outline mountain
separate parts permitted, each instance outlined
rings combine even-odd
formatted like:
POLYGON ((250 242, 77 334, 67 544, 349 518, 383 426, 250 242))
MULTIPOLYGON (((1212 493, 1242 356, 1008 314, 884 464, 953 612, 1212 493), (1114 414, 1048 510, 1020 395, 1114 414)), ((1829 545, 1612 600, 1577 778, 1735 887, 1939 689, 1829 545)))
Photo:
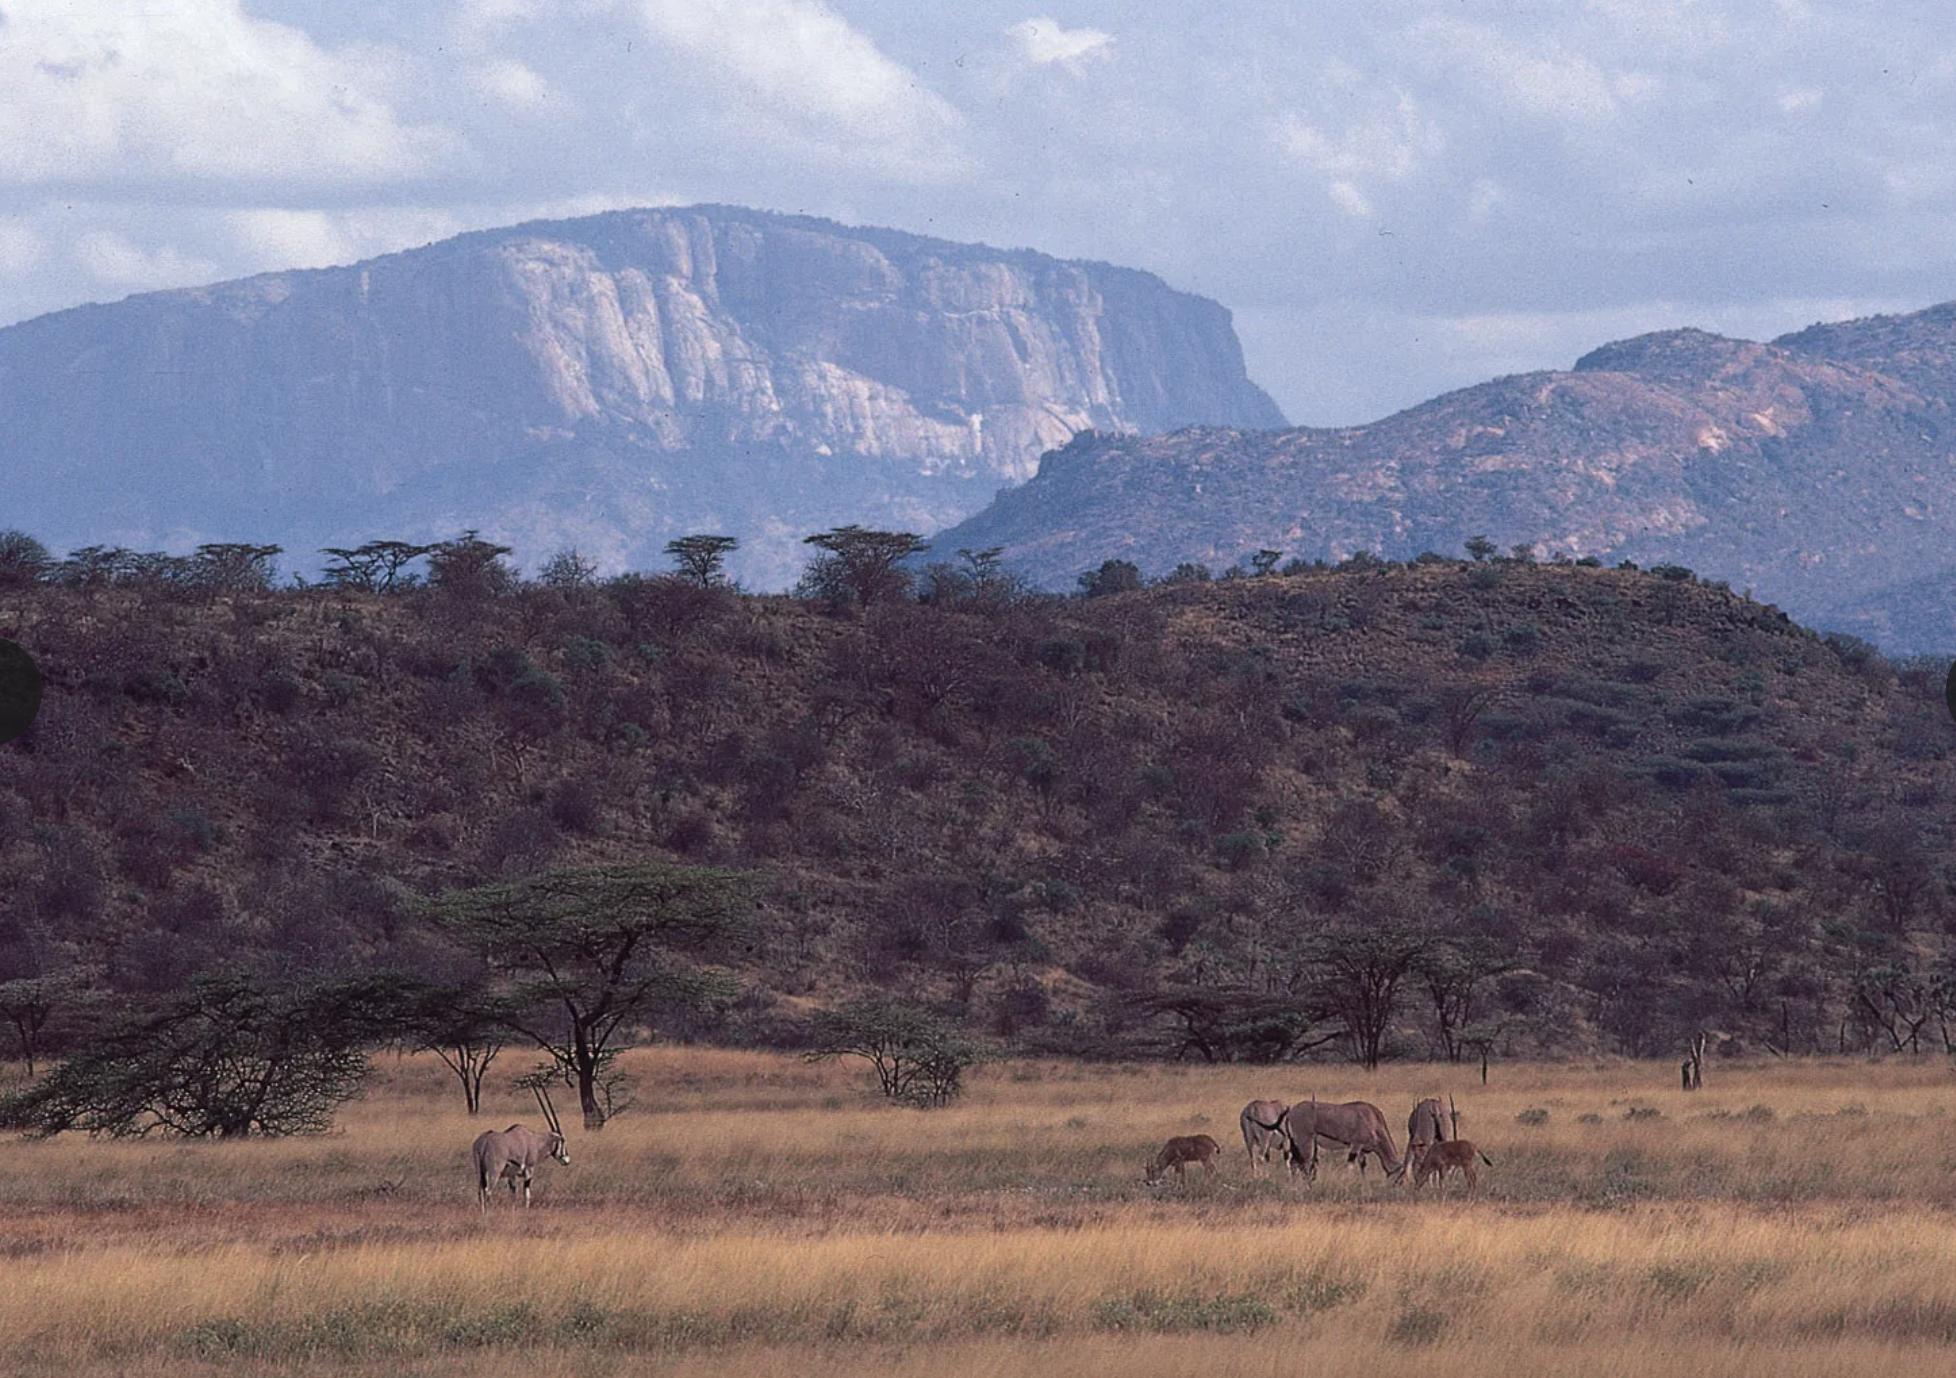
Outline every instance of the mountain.
POLYGON ((1130 559, 1152 575, 1189 561, 1224 567, 1267 547, 1301 558, 1336 560, 1362 549, 1400 559, 1427 549, 1457 554, 1469 536, 1604 559, 1681 564, 1781 603, 1810 622, 1876 636, 1892 650, 1954 647, 1946 569, 1956 538, 1956 303, 1909 315, 1813 327, 1762 345, 1687 329, 1647 335, 1598 348, 1567 370, 1510 376, 1449 394, 1366 426, 1257 432, 1208 426, 1157 437, 1095 434, 1045 456, 1035 478, 939 538, 946 548, 999 546, 1037 582, 1063 588, 1106 559, 1130 559))
POLYGON ((1227 310, 1138 271, 727 207, 631 210, 481 232, 346 267, 280 273, 64 311, 0 330, 0 477, 11 499, 6 520, 57 548, 97 543, 181 549, 205 540, 281 542, 303 566, 319 546, 444 538, 471 526, 537 560, 568 543, 612 566, 660 567, 663 542, 688 532, 720 531, 744 541, 735 573, 780 587, 802 567, 801 536, 849 521, 931 531, 979 508, 999 486, 1028 478, 1040 453, 1086 427, 1154 432, 1201 422, 1263 428, 1285 424, 1274 403, 1248 379, 1227 310))

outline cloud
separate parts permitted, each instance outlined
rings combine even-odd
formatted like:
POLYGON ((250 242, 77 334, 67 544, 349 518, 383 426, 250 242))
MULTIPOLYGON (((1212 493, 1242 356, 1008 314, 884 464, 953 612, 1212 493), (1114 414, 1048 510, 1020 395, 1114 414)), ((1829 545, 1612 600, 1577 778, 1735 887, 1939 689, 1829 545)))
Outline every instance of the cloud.
POLYGON ((46 252, 46 240, 23 221, 12 217, 0 217, 0 275, 11 276, 24 274, 36 268, 41 262, 46 252))
POLYGON ((950 129, 962 122, 954 108, 923 86, 913 72, 886 56, 874 42, 821 0, 643 0, 641 12, 646 27, 657 39, 708 69, 716 78, 735 85, 774 114, 856 136, 879 140, 950 129))
POLYGON ((247 17, 237 0, 171 0, 142 7, 67 3, 62 0, 8 0, 0 34, 0 183, 61 183, 93 178, 288 179, 305 183, 383 181, 413 176, 440 165, 457 151, 456 141, 438 128, 403 126, 373 83, 381 64, 374 53, 344 54, 325 52, 296 28, 247 17))
MULTIPOLYGON (((372 207, 336 210, 258 207, 229 211, 222 219, 229 240, 221 246, 226 260, 249 272, 335 266, 444 239, 476 225, 477 221, 444 207, 372 207)), ((482 224, 508 223, 492 213, 482 224)))
POLYGON ((210 281, 219 272, 212 261, 184 256, 170 245, 147 251, 126 237, 113 231, 99 230, 84 234, 73 250, 76 261, 100 283, 114 288, 145 290, 195 285, 210 281))
POLYGON ((1007 34, 1019 40, 1029 61, 1036 65, 1059 63, 1071 66, 1090 54, 1104 53, 1113 36, 1103 31, 1085 28, 1067 31, 1049 17, 1029 18, 1007 29, 1007 34))
POLYGON ((476 89, 508 106, 523 109, 537 109, 544 105, 550 94, 549 86, 536 72, 521 62, 503 57, 479 64, 470 71, 469 78, 476 89))

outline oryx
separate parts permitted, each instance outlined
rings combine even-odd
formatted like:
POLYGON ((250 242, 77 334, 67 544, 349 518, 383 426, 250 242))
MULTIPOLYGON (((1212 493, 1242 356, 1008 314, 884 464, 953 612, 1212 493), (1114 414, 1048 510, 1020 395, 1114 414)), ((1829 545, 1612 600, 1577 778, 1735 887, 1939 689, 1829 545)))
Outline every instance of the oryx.
POLYGON ((1438 1098, 1430 1097, 1418 1102, 1412 1110, 1408 1123, 1408 1156, 1416 1148, 1447 1141, 1453 1136, 1449 1133, 1446 1112, 1438 1098))
POLYGON ((570 1163, 564 1135, 547 1093, 539 1087, 533 1088, 549 1128, 549 1132, 540 1132, 517 1123, 502 1131, 485 1131, 473 1142, 472 1153, 479 1188, 479 1204, 486 1209, 494 1183, 499 1180, 508 1179, 513 1199, 519 1180, 522 1187, 525 1208, 531 1205, 531 1185, 535 1169, 547 1158, 553 1158, 568 1168, 570 1163))
POLYGON ((1257 1175, 1259 1161, 1268 1164, 1272 1152, 1284 1143, 1280 1123, 1288 1107, 1278 1100, 1257 1099, 1245 1106, 1239 1118, 1242 1134, 1249 1157, 1252 1177, 1257 1175))
POLYGON ((1455 1139, 1423 1146, 1416 1155, 1409 1152, 1408 1159, 1414 1162, 1413 1186, 1421 1188, 1430 1177, 1439 1176, 1442 1192, 1446 1186, 1446 1174, 1450 1169, 1459 1168, 1470 1191, 1477 1187, 1476 1158, 1491 1167, 1493 1162, 1471 1141, 1455 1139))
POLYGON ((1389 1178, 1401 1178, 1407 1167, 1395 1149, 1383 1115, 1376 1106, 1363 1101, 1340 1104, 1319 1103, 1314 1099, 1292 1105, 1280 1122, 1287 1144, 1287 1160, 1293 1170, 1314 1174, 1317 1139, 1323 1139, 1347 1148, 1349 1162, 1356 1162, 1363 1175, 1368 1155, 1378 1155, 1389 1178))
POLYGON ((1158 1182, 1167 1168, 1173 1167, 1179 1179, 1185 1180, 1185 1168, 1190 1163, 1200 1163, 1212 1177, 1216 1172, 1214 1160, 1221 1153, 1220 1145, 1209 1134, 1171 1137, 1158 1154, 1149 1162, 1144 1179, 1150 1183, 1158 1182))

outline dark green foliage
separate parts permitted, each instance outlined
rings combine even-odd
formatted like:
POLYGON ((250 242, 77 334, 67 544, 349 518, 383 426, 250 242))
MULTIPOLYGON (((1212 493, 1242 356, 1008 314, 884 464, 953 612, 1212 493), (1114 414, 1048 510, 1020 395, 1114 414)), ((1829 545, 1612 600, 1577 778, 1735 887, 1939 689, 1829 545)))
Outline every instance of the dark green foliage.
POLYGON ((216 1138, 324 1132, 337 1106, 357 1093, 368 1069, 365 1048, 388 1033, 391 1004, 386 982, 361 981, 283 988, 238 973, 199 977, 187 990, 115 1020, 37 1084, 0 1101, 0 1122, 42 1137, 70 1130, 118 1137, 156 1132, 216 1138))
POLYGON ((549 1055, 578 1089, 587 1129, 601 1128, 607 1114, 599 1101, 599 1079, 631 1031, 665 1012, 727 1000, 737 987, 702 961, 737 953, 747 931, 747 880, 738 873, 716 869, 649 863, 545 871, 516 881, 451 892, 424 906, 428 917, 488 964, 497 997, 513 1011, 509 1026, 549 1055))
POLYGON ((324 573, 326 583, 342 588, 379 593, 399 592, 416 586, 420 581, 419 576, 409 571, 407 566, 432 554, 439 547, 391 540, 376 540, 355 548, 324 548, 322 552, 331 557, 324 573))
POLYGON ((822 600, 835 610, 850 607, 860 609, 904 595, 912 583, 903 562, 928 550, 930 543, 913 533, 872 530, 851 524, 804 539, 823 553, 810 562, 799 589, 805 596, 822 600))
POLYGON ((982 1059, 982 1049, 953 1021, 916 1004, 885 996, 864 996, 816 1014, 810 1023, 808 1057, 814 1059, 857 1055, 871 1062, 882 1094, 897 1103, 922 1107, 943 1106, 961 1094, 963 1074, 982 1059))
POLYGON ((1116 559, 1108 559, 1096 570, 1081 574, 1079 583, 1086 597, 1099 597, 1139 590, 1143 583, 1140 569, 1132 562, 1116 559))
POLYGON ((468 530, 458 537, 435 545, 428 551, 429 585, 441 593, 461 602, 477 602, 507 594, 517 586, 517 576, 504 559, 512 549, 483 540, 475 530, 468 530))
POLYGON ((739 547, 738 539, 732 536, 708 534, 694 534, 666 543, 663 551, 674 559, 678 576, 690 584, 706 587, 723 582, 722 571, 726 557, 739 547))
POLYGON ((1150 1035, 1140 1046, 1149 1051, 1178 1059, 1194 1054, 1206 1062, 1276 1062, 1335 1039, 1339 1031, 1320 1028, 1321 1011, 1314 1001, 1285 993, 1262 992, 1235 982, 1173 982, 1128 993, 1122 999, 1122 1009, 1150 1035))
MULTIPOLYGON (((1704 584, 1505 560, 1324 569, 1078 601, 987 594, 987 557, 849 618, 676 577, 623 576, 593 588, 521 587, 463 605, 439 589, 386 598, 354 588, 196 594, 181 570, 98 550, 60 576, 11 590, 60 710, 8 750, 0 790, 11 912, 41 970, 86 967, 115 1001, 169 994, 226 958, 271 971, 419 967, 434 939, 424 918, 373 896, 481 885, 579 861, 697 860, 752 865, 761 912, 795 931, 730 956, 751 982, 738 1003, 685 987, 710 958, 676 950, 672 996, 620 1034, 779 1040, 794 1024, 779 996, 846 995, 895 972, 918 1001, 1039 1047, 1112 1055, 1297 1056, 1325 1037, 1356 1051, 1311 954, 1323 928, 1390 915, 1441 940, 1493 931, 1528 973, 1468 983, 1468 1014, 1441 1013, 1424 964, 1401 984, 1379 1055, 1468 1056, 1481 1047, 1656 1052, 1692 1022, 1799 1051, 1880 1046, 1880 1030, 1847 1018, 1857 949, 1816 932, 1816 914, 1942 954, 1952 828, 1937 765, 1951 742, 1940 672, 1849 658, 1704 584), (1132 1006, 1128 994, 1188 988, 1244 991, 1275 1006, 1132 1006), (1518 665, 1507 632, 1538 628, 1532 656, 1518 665), (1664 864, 1611 856, 1632 843, 1664 864)), ((64 1052, 80 1025, 57 1016, 38 1055, 64 1052)), ((558 1005, 543 1032, 565 1049, 572 1016, 558 1005)))
POLYGON ((31 535, 14 529, 0 530, 0 588, 28 586, 38 582, 53 569, 55 561, 45 546, 31 535))
POLYGON ((1760 710, 1749 704, 1742 704, 1723 697, 1704 697, 1691 700, 1670 712, 1671 720, 1682 728, 1711 735, 1726 736, 1754 725, 1760 717, 1760 710))

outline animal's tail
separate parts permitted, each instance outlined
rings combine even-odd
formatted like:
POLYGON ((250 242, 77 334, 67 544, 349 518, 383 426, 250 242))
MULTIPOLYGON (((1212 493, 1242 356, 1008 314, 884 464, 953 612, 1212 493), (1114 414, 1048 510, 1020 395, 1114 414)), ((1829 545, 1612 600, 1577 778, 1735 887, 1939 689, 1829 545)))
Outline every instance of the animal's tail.
POLYGON ((1485 1165, 1489 1166, 1494 1166, 1493 1162, 1484 1152, 1477 1149, 1477 1152, 1485 1165))

